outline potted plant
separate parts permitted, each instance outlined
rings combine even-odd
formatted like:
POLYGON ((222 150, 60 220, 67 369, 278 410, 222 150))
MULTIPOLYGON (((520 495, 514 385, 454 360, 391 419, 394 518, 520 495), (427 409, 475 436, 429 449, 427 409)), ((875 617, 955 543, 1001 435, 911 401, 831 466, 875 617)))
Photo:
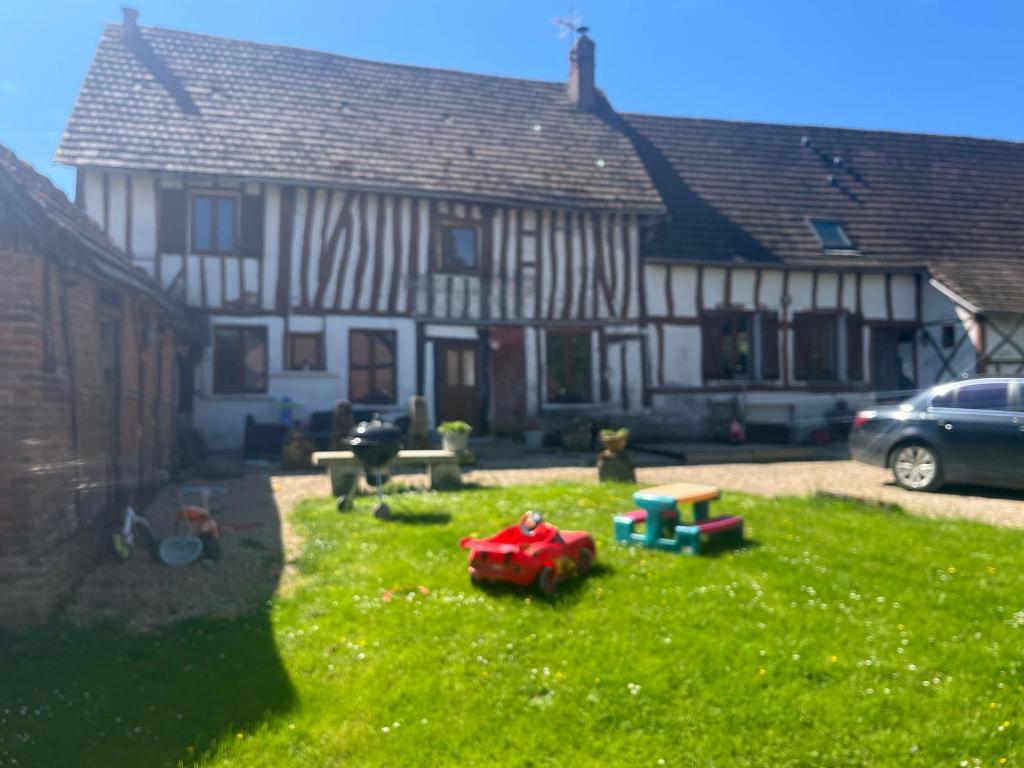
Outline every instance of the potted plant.
POLYGON ((621 453, 625 448, 627 444, 629 433, 629 428, 621 428, 619 429, 602 429, 600 432, 600 439, 606 450, 612 453, 621 453))
POLYGON ((536 450, 543 447, 544 433, 540 420, 532 419, 527 423, 523 433, 523 437, 524 443, 527 448, 536 450))
POLYGON ((442 445, 444 450, 450 451, 458 453, 466 450, 469 436, 472 431, 472 426, 463 421, 456 420, 443 422, 437 428, 442 437, 442 445))

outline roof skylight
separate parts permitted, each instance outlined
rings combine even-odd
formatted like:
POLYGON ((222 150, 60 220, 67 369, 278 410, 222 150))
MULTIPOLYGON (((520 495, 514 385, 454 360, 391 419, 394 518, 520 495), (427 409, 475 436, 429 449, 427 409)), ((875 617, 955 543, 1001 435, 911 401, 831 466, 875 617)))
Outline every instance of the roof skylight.
POLYGON ((809 218, 808 223, 823 248, 827 250, 845 250, 853 248, 852 243, 840 222, 831 219, 809 218))

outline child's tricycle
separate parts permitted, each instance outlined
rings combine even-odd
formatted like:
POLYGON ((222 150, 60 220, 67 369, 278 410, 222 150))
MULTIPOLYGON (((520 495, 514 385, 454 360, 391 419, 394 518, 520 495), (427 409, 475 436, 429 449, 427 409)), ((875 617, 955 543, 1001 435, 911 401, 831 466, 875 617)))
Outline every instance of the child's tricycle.
POLYGON ((587 577, 595 560, 596 545, 591 535, 584 531, 560 531, 557 527, 544 522, 540 513, 528 512, 515 524, 486 539, 462 538, 459 546, 469 550, 468 569, 471 581, 476 584, 486 581, 503 581, 523 586, 536 583, 538 589, 545 597, 552 597, 555 593, 558 583, 574 576, 587 577))

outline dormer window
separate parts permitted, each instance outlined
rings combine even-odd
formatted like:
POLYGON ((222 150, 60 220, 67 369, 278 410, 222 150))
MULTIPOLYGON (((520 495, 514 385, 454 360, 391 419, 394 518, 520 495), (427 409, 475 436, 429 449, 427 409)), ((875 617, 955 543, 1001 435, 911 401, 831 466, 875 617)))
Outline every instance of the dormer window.
POLYGON ((824 250, 848 250, 853 248, 852 243, 840 222, 832 219, 810 218, 808 223, 824 250))

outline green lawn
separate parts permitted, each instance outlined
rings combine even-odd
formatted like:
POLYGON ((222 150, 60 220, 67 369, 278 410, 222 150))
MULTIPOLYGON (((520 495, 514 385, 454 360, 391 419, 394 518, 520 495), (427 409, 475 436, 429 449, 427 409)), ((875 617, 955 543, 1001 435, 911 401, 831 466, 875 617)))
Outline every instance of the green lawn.
POLYGON ((477 765, 912 766, 1020 764, 1024 682, 1024 532, 966 523, 936 522, 828 500, 766 500, 729 493, 716 510, 746 515, 750 545, 743 550, 699 559, 612 544, 610 514, 627 508, 632 487, 549 485, 445 494, 405 494, 392 501, 401 518, 385 524, 370 517, 371 500, 360 500, 356 513, 339 515, 329 500, 308 500, 295 515, 306 542, 297 589, 242 619, 183 623, 139 637, 106 630, 50 630, 0 644, 0 766, 173 766, 477 765), (569 585, 552 605, 517 590, 478 590, 468 583, 459 536, 492 533, 527 509, 536 509, 564 528, 588 528, 598 538, 598 568, 586 582, 569 585))

